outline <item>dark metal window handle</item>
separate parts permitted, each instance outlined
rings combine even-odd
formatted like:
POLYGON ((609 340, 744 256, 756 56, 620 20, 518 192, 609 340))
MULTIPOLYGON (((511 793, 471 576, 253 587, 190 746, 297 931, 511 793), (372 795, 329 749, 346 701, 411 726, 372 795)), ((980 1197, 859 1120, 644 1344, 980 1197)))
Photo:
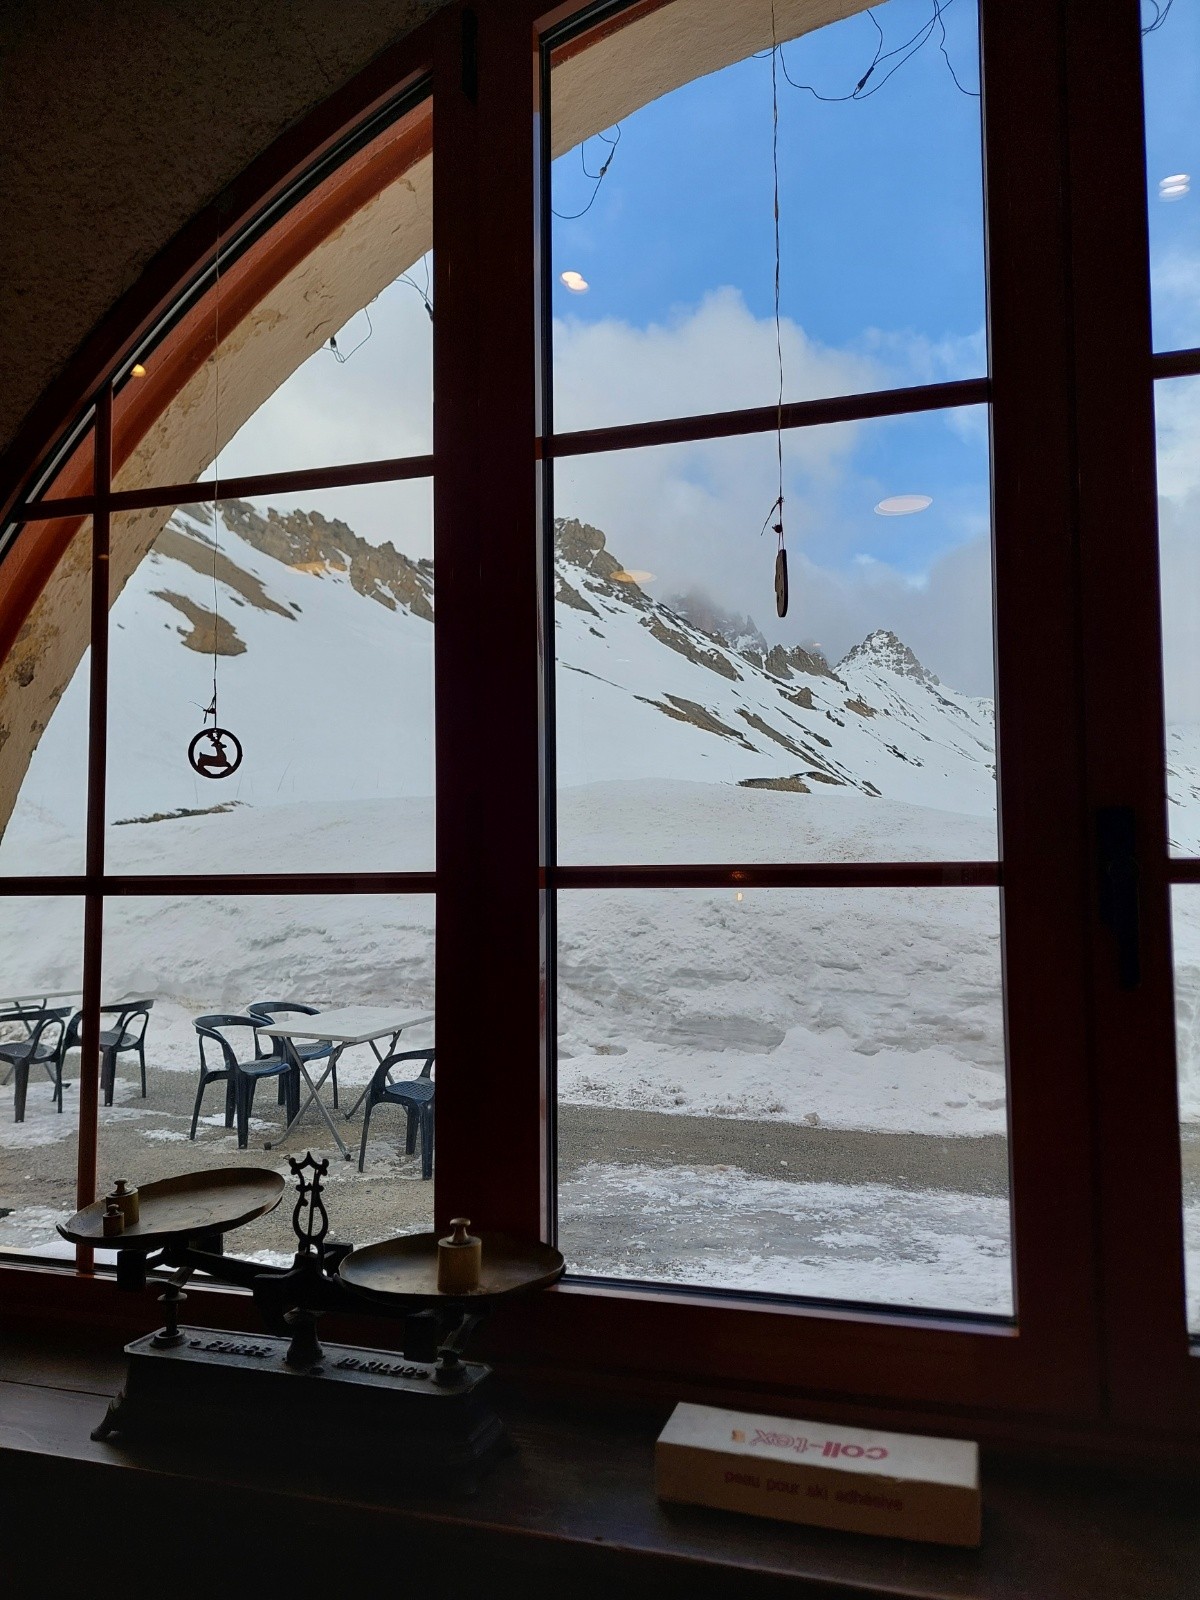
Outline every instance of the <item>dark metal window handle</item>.
POLYGON ((1133 808, 1116 806, 1097 809, 1096 828, 1099 914, 1102 922, 1112 930, 1116 941, 1118 980, 1122 989, 1131 990, 1140 984, 1139 901, 1139 869, 1136 850, 1136 820, 1133 808))

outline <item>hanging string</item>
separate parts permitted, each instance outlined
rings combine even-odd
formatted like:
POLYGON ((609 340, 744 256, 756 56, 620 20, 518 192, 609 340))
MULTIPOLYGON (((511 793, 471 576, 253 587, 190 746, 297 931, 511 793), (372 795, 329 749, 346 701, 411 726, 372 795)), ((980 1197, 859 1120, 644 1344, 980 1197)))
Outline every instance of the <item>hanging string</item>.
POLYGON ((219 621, 219 592, 218 573, 219 551, 219 464, 221 442, 220 433, 220 295, 221 233, 218 220, 217 245, 214 263, 214 339, 213 356, 214 378, 213 413, 214 423, 213 464, 212 541, 213 628, 212 647, 212 701, 204 715, 212 717, 214 729, 219 723, 217 712, 219 621))
POLYGON ((776 499, 763 522, 760 537, 770 523, 777 536, 776 575, 776 598, 778 615, 785 616, 787 608, 787 573, 784 537, 784 491, 782 453, 784 377, 781 323, 781 257, 778 135, 779 113, 777 71, 778 46, 774 5, 772 4, 771 16, 773 41, 771 58, 774 261, 774 318, 778 375, 776 440, 778 478, 776 499))

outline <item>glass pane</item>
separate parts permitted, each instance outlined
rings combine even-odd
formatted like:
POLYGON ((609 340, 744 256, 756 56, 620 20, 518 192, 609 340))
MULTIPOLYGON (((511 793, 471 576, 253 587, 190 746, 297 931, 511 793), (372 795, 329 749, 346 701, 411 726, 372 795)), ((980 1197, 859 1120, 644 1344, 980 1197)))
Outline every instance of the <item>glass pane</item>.
MULTIPOLYGON (((115 872, 431 870, 434 864, 432 495, 429 481, 422 481, 222 505, 215 549, 211 505, 123 516, 114 521, 114 578, 124 583, 111 613, 108 790, 108 867, 115 872), (189 763, 190 742, 213 722, 204 715, 213 698, 215 643, 218 721, 242 744, 242 764, 224 777, 201 775, 189 763)), ((222 756, 205 738, 194 753, 211 763, 222 756)), ((236 758, 236 745, 226 740, 225 760, 236 758)))
POLYGON ((560 860, 565 863, 994 859, 997 852, 987 422, 985 408, 790 431, 783 436, 791 601, 785 621, 775 616, 773 535, 759 532, 777 485, 774 437, 763 436, 563 459, 555 465, 558 822, 560 860))
POLYGON ((0 1253, 31 1254, 73 1259, 74 1250, 59 1237, 54 1226, 75 1212, 80 1058, 78 1049, 61 1050, 82 995, 83 902, 80 898, 0 897, 0 1253), (55 1082, 61 1064, 63 1090, 60 1107, 55 1098, 55 1082), (24 1085, 24 1106, 19 1111, 18 1094, 24 1085))
MULTIPOLYGON (((331 1157, 327 1191, 332 1232, 360 1244, 432 1226, 433 1184, 422 1180, 421 1149, 405 1154, 405 1107, 384 1101, 372 1107, 363 1173, 357 1169, 365 1113, 359 1102, 400 1024, 397 1051, 432 1047, 435 903, 432 896, 256 897, 222 899, 182 896, 110 900, 106 906, 104 966, 105 996, 128 997, 144 1006, 116 1020, 129 1044, 114 1058, 114 1104, 100 1107, 99 1175, 102 1185, 122 1175, 142 1183, 179 1173, 231 1166, 270 1167, 288 1176, 287 1157, 331 1157), (239 1148, 236 1112, 226 1127, 227 1079, 209 1080, 200 1099, 196 1137, 190 1137, 201 1081, 198 1017, 244 1016, 259 1002, 279 1025, 316 1026, 303 1008, 328 1013, 351 1006, 372 1008, 366 1018, 338 1025, 341 1032, 377 1030, 376 1041, 346 1045, 331 1073, 328 1041, 297 1040, 308 1076, 319 1085, 319 1100, 352 1159, 345 1160, 317 1105, 307 1105, 309 1083, 297 1076, 301 1121, 286 1135, 288 1075, 274 1070, 280 1057, 273 1042, 263 1043, 267 1063, 257 1061, 255 1037, 246 1024, 214 1023, 251 1079, 263 1072, 248 1103, 246 1148, 239 1148), (144 1028, 146 1095, 141 1095, 139 1040, 144 1028)), ((291 1252, 291 1207, 285 1205, 227 1238, 228 1252, 282 1261, 291 1252)), ((205 1053, 210 1069, 225 1068, 220 1042, 206 1037, 205 1053)), ((396 1081, 420 1078, 424 1060, 399 1063, 396 1081)))
POLYGON ((413 263, 393 262, 394 278, 370 304, 358 311, 281 384, 222 450, 219 463, 221 477, 426 454, 432 449, 432 252, 413 263))
POLYGON ((1167 761, 1168 819, 1172 854, 1187 856, 1200 855, 1200 611, 1196 605, 1200 589, 1200 378, 1159 381, 1155 388, 1158 458, 1159 522, 1167 761))
MULTIPOLYGON (((552 166, 555 426, 567 430, 775 403, 779 384, 774 316, 775 278, 771 14, 764 6, 679 50, 679 16, 659 7, 585 48, 574 42, 557 53, 552 72, 552 166)), ((970 0, 931 15, 922 0, 893 0, 886 6, 786 39, 803 8, 778 8, 785 39, 777 66, 781 308, 785 399, 797 400, 980 375, 986 370, 984 250, 977 10, 970 0)))
POLYGON ((1145 0, 1143 7, 1143 55, 1152 306, 1155 349, 1165 350, 1200 346, 1200 217, 1194 185, 1200 182, 1200 8, 1186 0, 1145 0))
POLYGON ((1193 1337, 1200 1337, 1200 887, 1178 885, 1172 888, 1173 935, 1178 1073, 1181 1126, 1184 1212, 1185 1263, 1188 1327, 1193 1337))
POLYGON ((4 586, 4 574, 28 563, 49 565, 50 575, 0 666, 0 876, 83 873, 88 764, 91 523, 75 521, 28 524, 18 532, 0 569, 0 591, 4 586))
POLYGON ((993 890, 869 890, 824 891, 583 891, 558 895, 559 1242, 573 1270, 592 1275, 1007 1315, 1013 1312, 998 896, 993 890))
POLYGON ((194 306, 183 310, 114 395, 115 436, 137 442, 116 475, 119 489, 190 482, 213 467, 222 476, 299 469, 429 452, 432 438, 432 106, 426 100, 392 124, 241 250, 230 253, 217 282, 194 306))

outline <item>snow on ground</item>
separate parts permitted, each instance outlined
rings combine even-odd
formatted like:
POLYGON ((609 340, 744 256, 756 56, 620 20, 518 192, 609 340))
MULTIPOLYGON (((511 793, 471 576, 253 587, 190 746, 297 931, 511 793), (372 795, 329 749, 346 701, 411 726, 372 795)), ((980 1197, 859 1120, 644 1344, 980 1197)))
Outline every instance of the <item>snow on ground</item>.
MULTIPOLYGON (((954 1137, 1003 1134, 1006 1126, 998 896, 993 888, 573 892, 559 896, 559 1095, 568 1104, 954 1137)), ((563 862, 990 860, 996 858, 993 708, 938 684, 890 634, 874 634, 831 674, 800 662, 768 669, 630 586, 605 579, 593 551, 581 565, 559 562, 570 595, 556 607, 559 850, 563 862)), ((182 515, 170 540, 138 568, 112 611, 108 870, 118 872, 425 869, 434 866, 432 625, 404 605, 380 604, 335 563, 286 563, 225 528, 221 553, 243 576, 220 586, 221 613, 246 649, 221 661, 221 715, 245 740, 245 766, 225 784, 192 776, 183 755, 211 689, 209 657, 181 646, 185 613, 212 606, 206 526, 182 515)), ((1005 1311, 1009 1306, 1006 1205, 999 1198, 766 1181, 737 1169, 588 1167, 563 1184, 564 1232, 590 1270, 766 1290, 1005 1311)), ((123 898, 106 906, 105 989, 156 995, 148 1038, 156 1067, 195 1078, 194 1015, 263 999, 433 1005, 433 897, 123 898)), ((65 872, 81 870, 87 699, 86 660, 49 721, 0 849, 0 871, 65 872)), ((0 989, 7 993, 80 987, 81 902, 0 900, 0 989)), ((1182 1114, 1200 1120, 1200 890, 1178 889, 1173 902, 1182 1114)), ((0 1171, 73 1164, 75 1109, 11 1123, 11 1090, 0 1090, 0 1171)), ((1200 726, 1168 733, 1174 848, 1200 852, 1200 726)), ((119 1078, 112 1122, 128 1117, 153 1147, 189 1164, 178 1117, 153 1116, 119 1078)), ((56 1249, 51 1210, 0 1216, 0 1247, 33 1237, 56 1249)), ((1200 1325, 1200 1217, 1188 1211, 1193 1316, 1200 1325)), ((344 1057, 346 1087, 361 1087, 375 1059, 364 1049, 344 1057)))
MULTIPOLYGON (((657 1167, 594 1164, 583 1167, 559 1189, 560 1244, 573 1271, 634 1280, 952 1311, 1012 1315, 1013 1304, 1008 1206, 1005 1200, 943 1191, 917 1192, 877 1185, 810 1184, 763 1179, 734 1168, 657 1167)), ((1200 1201, 1185 1207, 1189 1326, 1200 1331, 1200 1201)))

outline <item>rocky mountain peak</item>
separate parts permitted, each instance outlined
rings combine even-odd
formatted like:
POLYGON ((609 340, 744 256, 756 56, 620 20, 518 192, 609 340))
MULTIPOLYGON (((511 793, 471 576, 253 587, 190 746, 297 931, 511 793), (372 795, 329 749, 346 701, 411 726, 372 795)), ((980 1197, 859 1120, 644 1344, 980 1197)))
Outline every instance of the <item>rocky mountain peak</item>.
POLYGON ((765 657, 768 647, 766 640, 750 616, 740 617, 735 613, 726 610, 703 590, 693 589, 685 593, 664 597, 664 603, 693 626, 738 652, 753 652, 765 657))
POLYGON ((939 679, 922 665, 911 649, 891 629, 877 629, 849 651, 838 665, 843 670, 856 666, 876 667, 902 677, 906 677, 931 687, 939 685, 939 679))
POLYGON ((608 579, 615 573, 623 570, 621 564, 607 551, 605 535, 598 529, 577 519, 558 518, 555 522, 555 550, 562 560, 602 579, 608 579))
MULTIPOLYGON (((433 621, 433 565, 429 560, 415 561, 398 551, 390 541, 375 546, 353 532, 343 520, 327 518, 319 512, 296 510, 282 513, 271 507, 265 516, 245 501, 229 501, 223 506, 223 517, 228 527, 253 547, 295 569, 315 574, 345 573, 356 591, 394 611, 400 605, 426 620, 433 621)), ((204 508, 183 508, 201 514, 204 508)))

